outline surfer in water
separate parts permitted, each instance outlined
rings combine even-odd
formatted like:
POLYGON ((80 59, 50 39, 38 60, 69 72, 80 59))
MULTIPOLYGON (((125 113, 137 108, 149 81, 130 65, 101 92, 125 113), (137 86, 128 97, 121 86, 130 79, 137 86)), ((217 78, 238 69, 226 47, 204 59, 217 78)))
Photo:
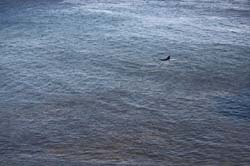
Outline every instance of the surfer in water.
POLYGON ((166 61, 170 60, 170 56, 167 57, 163 59, 159 59, 162 61, 166 61))

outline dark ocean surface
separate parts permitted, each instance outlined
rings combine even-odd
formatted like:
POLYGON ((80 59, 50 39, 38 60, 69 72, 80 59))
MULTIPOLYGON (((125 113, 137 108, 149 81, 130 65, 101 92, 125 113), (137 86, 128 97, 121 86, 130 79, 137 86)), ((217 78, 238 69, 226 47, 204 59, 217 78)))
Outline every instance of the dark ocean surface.
POLYGON ((250 166, 250 0, 244 0, 64 0, 0 0, 0 166, 97 166, 102 165, 165 166, 169 165, 188 166, 201 165, 250 166), (171 60, 166 63, 158 60, 171 54, 171 60))

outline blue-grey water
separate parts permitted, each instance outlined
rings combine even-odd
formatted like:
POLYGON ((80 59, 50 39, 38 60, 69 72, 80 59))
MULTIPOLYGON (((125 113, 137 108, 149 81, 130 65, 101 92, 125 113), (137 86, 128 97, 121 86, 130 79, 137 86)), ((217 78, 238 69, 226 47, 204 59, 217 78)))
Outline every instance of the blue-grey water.
POLYGON ((0 166, 38 166, 123 165, 159 166, 174 165, 206 165, 245 166, 250 165, 250 0, 64 0, 0 0, 0 166), (171 54, 171 60, 166 63, 158 60, 171 54))

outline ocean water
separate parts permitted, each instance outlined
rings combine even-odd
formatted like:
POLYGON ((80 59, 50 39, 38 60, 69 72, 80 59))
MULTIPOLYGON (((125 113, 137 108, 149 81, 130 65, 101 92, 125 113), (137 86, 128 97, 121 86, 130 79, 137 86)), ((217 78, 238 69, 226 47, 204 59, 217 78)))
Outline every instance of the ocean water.
POLYGON ((183 165, 238 165, 245 166, 250 165, 250 2, 246 0, 64 0, 0 0, 0 166, 29 166, 132 165, 150 166, 183 165), (171 54, 171 60, 166 63, 158 60, 171 54))

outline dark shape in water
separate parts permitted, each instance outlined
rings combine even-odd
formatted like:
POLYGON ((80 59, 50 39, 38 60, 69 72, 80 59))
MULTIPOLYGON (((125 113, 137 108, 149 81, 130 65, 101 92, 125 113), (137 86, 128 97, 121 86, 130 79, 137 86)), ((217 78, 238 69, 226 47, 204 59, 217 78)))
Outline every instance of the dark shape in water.
POLYGON ((170 56, 166 57, 168 58, 160 59, 162 61, 166 61, 170 60, 170 56))

